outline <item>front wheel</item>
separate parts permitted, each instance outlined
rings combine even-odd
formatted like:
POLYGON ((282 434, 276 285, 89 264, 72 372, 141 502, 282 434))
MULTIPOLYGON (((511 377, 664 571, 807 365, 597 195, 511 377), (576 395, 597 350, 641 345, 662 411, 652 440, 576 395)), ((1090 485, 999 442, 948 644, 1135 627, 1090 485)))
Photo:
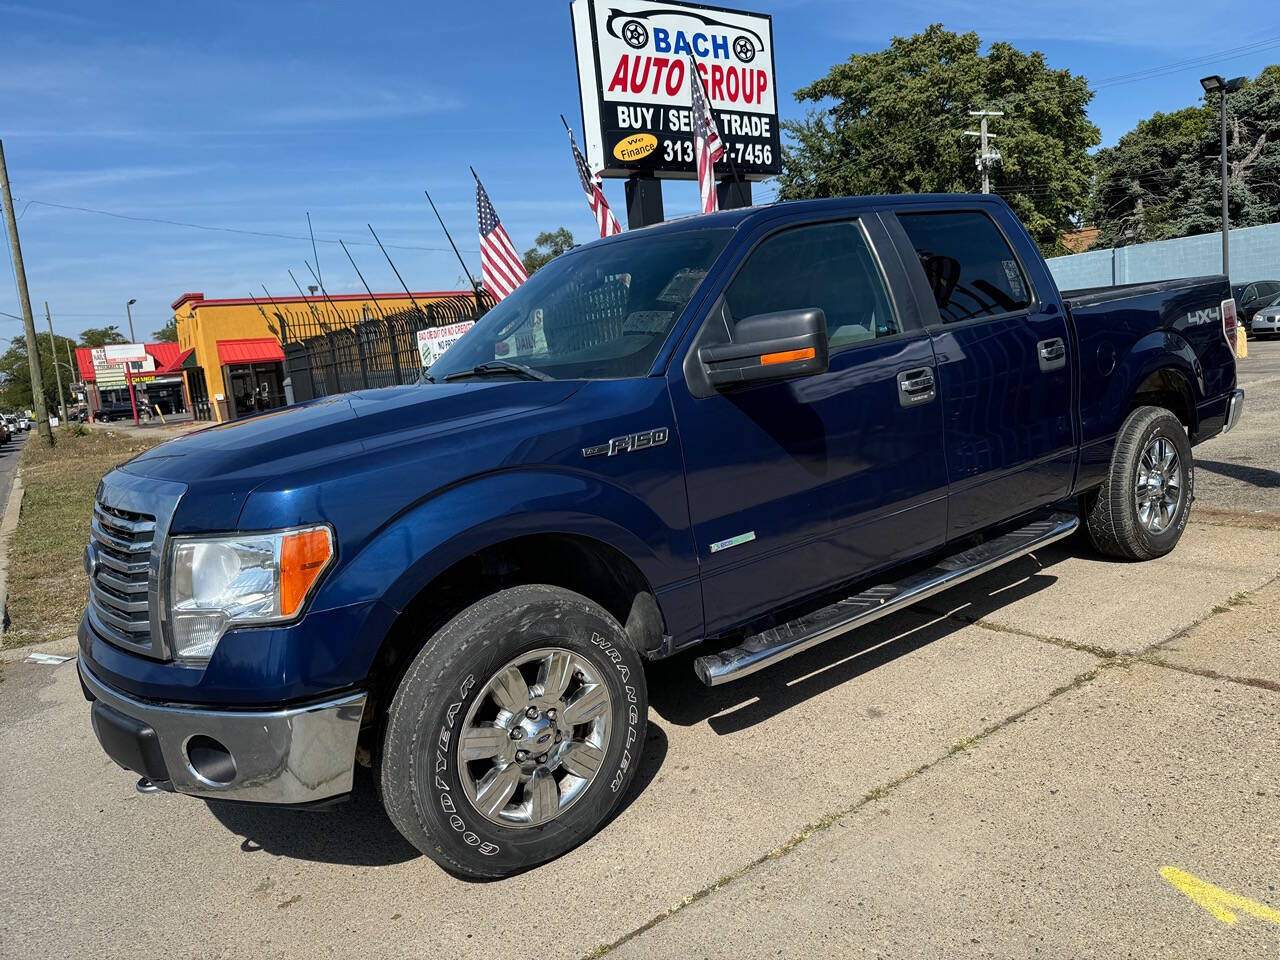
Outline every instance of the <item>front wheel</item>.
POLYGON ((469 607, 429 638, 407 671, 390 705, 380 764, 382 798, 392 822, 411 843, 453 873, 478 878, 502 877, 557 857, 596 833, 614 810, 634 777, 645 738, 647 694, 641 660, 618 622, 597 604, 569 590, 532 584, 500 591, 469 607))
POLYGON ((1131 560, 1146 560, 1165 555, 1175 547, 1185 528, 1193 499, 1194 472, 1191 444, 1180 421, 1167 409, 1145 405, 1134 410, 1123 423, 1116 441, 1108 476, 1103 486, 1086 500, 1087 531, 1094 546, 1103 553, 1131 560))

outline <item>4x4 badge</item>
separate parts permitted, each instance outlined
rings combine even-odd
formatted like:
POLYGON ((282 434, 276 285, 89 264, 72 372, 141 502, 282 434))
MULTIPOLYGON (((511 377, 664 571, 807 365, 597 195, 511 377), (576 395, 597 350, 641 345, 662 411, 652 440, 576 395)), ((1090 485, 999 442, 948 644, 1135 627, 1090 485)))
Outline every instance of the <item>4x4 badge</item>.
POLYGON ((614 438, 606 443, 583 448, 583 456, 588 458, 602 455, 613 456, 622 452, 637 451, 666 444, 669 434, 669 428, 662 427, 614 438))

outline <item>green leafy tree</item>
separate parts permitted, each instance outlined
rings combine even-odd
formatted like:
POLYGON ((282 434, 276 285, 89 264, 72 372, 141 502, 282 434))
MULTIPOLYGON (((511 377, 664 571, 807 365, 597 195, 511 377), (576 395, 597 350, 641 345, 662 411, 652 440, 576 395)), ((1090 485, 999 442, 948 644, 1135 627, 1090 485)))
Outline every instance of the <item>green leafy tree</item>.
POLYGON ((524 252, 522 260, 526 272, 530 275, 556 257, 572 248, 576 244, 572 234, 567 228, 561 227, 554 231, 542 231, 535 239, 535 246, 524 252))
POLYGON ((80 339, 81 345, 91 347, 99 347, 110 344, 122 344, 128 342, 127 338, 122 334, 116 325, 109 325, 103 327, 87 329, 81 332, 80 339))
MULTIPOLYGON (((1216 93, 1199 104, 1170 114, 1155 114, 1097 155, 1098 176, 1089 212, 1100 233, 1094 246, 1106 247, 1214 232, 1221 229, 1220 106, 1216 93)), ((1228 98, 1228 197, 1232 226, 1252 226, 1280 221, 1280 66, 1272 65, 1228 98)))
POLYGON ((1004 110, 1005 115, 990 122, 1003 162, 992 170, 992 188, 1006 197, 1045 253, 1062 253, 1061 237, 1088 203, 1093 169, 1088 150, 1100 141, 1099 131, 1085 114, 1092 95, 1083 76, 1049 68, 1040 52, 1025 53, 1005 42, 992 43, 984 56, 977 33, 956 34, 935 23, 912 37, 894 37, 888 49, 853 56, 795 94, 799 101, 817 104, 803 120, 783 124, 789 141, 784 153, 779 196, 784 199, 889 193, 970 192, 981 189, 981 173, 975 165, 975 139, 964 134, 977 125, 969 110, 1004 110))
POLYGON ((159 330, 152 332, 153 342, 162 343, 177 343, 178 337, 176 319, 170 319, 168 323, 159 330))
MULTIPOLYGON (((12 338, 9 348, 0 357, 0 409, 5 412, 33 409, 33 401, 29 364, 25 336, 12 338)), ((70 401, 69 383, 78 378, 78 372, 69 372, 67 366, 67 351, 70 346, 74 355, 75 342, 67 338, 55 335, 52 352, 48 335, 37 336, 37 345, 45 403, 51 415, 58 415, 58 381, 55 377, 55 355, 57 359, 56 371, 62 382, 64 396, 70 401)))

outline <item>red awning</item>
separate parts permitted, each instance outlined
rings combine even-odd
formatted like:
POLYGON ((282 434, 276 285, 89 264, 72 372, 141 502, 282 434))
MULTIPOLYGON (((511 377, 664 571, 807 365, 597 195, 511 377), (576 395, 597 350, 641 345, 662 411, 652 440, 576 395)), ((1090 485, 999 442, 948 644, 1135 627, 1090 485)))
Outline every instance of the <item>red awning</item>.
POLYGON ((220 365, 238 365, 259 362, 283 362, 284 356, 280 344, 275 338, 263 338, 259 339, 227 340, 216 341, 220 365))
MULTIPOLYGON (((156 357, 157 365, 155 372, 157 374, 171 374, 179 372, 183 368, 183 364, 190 358, 195 348, 189 348, 189 349, 173 355, 171 359, 162 365, 160 363, 159 357, 156 357)), ((148 352, 150 352, 155 356, 154 352, 148 346, 148 352)))

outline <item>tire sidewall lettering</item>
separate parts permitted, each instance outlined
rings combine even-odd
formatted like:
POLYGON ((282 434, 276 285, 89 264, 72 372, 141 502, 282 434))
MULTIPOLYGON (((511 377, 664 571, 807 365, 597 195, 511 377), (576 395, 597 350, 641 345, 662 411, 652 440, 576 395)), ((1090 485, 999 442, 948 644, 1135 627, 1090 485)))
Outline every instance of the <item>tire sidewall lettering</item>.
POLYGON ((450 828, 461 836, 462 841, 483 855, 492 856, 500 851, 500 845, 482 839, 475 831, 470 829, 459 814, 451 786, 444 776, 449 770, 450 745, 453 741, 453 733, 459 716, 465 703, 476 684, 475 674, 468 674, 459 686, 459 699, 449 704, 445 711, 444 720, 437 733, 433 783, 433 787, 442 811, 447 815, 450 828))

